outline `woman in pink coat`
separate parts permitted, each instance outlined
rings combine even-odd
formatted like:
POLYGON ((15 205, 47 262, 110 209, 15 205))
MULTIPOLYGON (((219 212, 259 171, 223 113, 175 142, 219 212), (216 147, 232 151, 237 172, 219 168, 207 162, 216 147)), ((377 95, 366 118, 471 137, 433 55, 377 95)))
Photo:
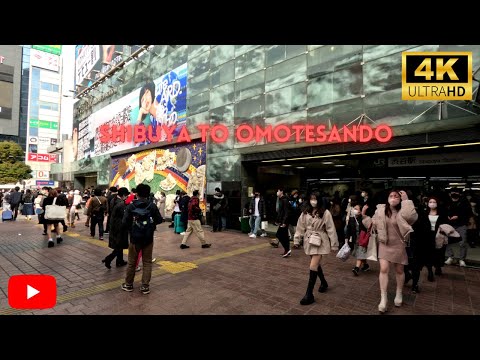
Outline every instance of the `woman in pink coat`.
POLYGON ((298 220, 296 230, 294 237, 294 245, 298 247, 302 238, 304 239, 304 250, 307 255, 310 255, 310 273, 308 285, 306 293, 300 302, 301 305, 308 305, 314 302, 313 290, 318 275, 320 282, 319 292, 323 293, 327 290, 328 284, 326 280, 320 263, 323 256, 329 254, 332 250, 337 252, 339 246, 335 225, 331 213, 323 208, 320 201, 321 199, 319 192, 315 192, 310 197, 310 201, 304 204, 302 212, 298 220), (319 246, 311 245, 309 240, 312 235, 320 236, 322 239, 319 246))
POLYGON ((377 309, 383 313, 387 308, 387 297, 388 277, 390 264, 394 264, 396 276, 396 296, 393 303, 398 307, 402 305, 402 292, 405 278, 404 269, 404 265, 408 265, 408 259, 406 249, 411 232, 413 232, 412 226, 418 218, 413 202, 409 200, 405 191, 393 191, 389 191, 388 204, 378 204, 373 219, 364 214, 368 207, 366 206, 362 209, 363 215, 363 223, 368 229, 372 222, 378 234, 377 238, 378 242, 378 257, 380 265, 380 270, 379 279, 381 294, 381 301, 377 309))

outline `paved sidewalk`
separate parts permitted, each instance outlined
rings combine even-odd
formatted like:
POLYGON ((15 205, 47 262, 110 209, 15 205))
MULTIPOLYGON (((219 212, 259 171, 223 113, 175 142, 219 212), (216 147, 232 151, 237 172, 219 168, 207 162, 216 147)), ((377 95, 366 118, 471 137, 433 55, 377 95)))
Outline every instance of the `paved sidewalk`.
MULTIPOLYGON (((47 240, 36 220, 28 221, 20 217, 17 221, 0 223, 0 315, 11 314, 219 314, 238 315, 242 314, 355 315, 367 314, 378 315, 377 307, 379 300, 378 263, 371 263, 371 271, 356 277, 351 272, 354 260, 342 262, 332 254, 325 260, 324 271, 329 285, 328 292, 321 294, 316 291, 319 285, 317 280, 315 295, 316 303, 303 307, 298 303, 306 291, 309 259, 302 250, 292 250, 291 258, 281 258, 282 249, 270 247, 267 238, 258 237, 253 239, 237 231, 213 233, 205 226, 206 240, 214 245, 204 250, 195 235, 191 235, 189 242, 190 248, 182 251, 179 247, 182 237, 173 233, 166 223, 160 225, 156 234, 153 255, 158 259, 153 267, 150 294, 144 295, 139 292, 141 273, 135 275, 134 292, 128 293, 119 289, 125 275, 125 267, 108 269, 100 261, 110 252, 107 234, 104 241, 90 238, 88 229, 83 225, 84 218, 65 234, 63 243, 47 249, 47 240), (18 274, 48 274, 56 277, 58 289, 57 306, 51 309, 30 311, 9 308, 7 296, 8 277, 18 274)), ((427 282, 425 270, 420 277, 420 294, 411 294, 409 283, 404 290, 404 306, 394 308, 395 284, 393 271, 390 275, 388 312, 384 315, 451 314, 480 315, 480 270, 446 265, 443 276, 437 277, 435 282, 427 282)))

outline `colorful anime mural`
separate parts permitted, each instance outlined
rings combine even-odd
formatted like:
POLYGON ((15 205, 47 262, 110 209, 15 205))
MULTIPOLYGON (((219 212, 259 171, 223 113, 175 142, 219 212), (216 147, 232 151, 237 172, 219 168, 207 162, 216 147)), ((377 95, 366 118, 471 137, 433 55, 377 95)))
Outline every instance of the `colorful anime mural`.
POLYGON ((205 215, 206 165, 206 144, 202 142, 191 142, 193 143, 174 145, 173 147, 147 150, 136 153, 112 157, 111 164, 111 179, 110 186, 126 187, 130 190, 141 183, 148 184, 157 199, 162 191, 166 194, 166 216, 170 216, 174 208, 175 194, 177 190, 184 191, 191 197, 193 190, 199 190, 200 205, 205 215))

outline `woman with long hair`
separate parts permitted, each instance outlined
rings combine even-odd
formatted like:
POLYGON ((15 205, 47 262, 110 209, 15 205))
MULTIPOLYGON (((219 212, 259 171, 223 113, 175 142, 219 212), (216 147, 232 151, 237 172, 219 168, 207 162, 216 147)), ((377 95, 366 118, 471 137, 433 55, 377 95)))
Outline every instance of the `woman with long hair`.
POLYGON ((438 229, 441 224, 448 224, 448 218, 446 212, 440 207, 439 200, 433 196, 427 198, 427 209, 424 211, 419 211, 418 219, 414 225, 414 231, 410 245, 410 249, 412 253, 412 264, 411 264, 413 284, 412 285, 412 292, 417 293, 419 292, 418 284, 420 273, 425 265, 428 271, 427 280, 433 282, 434 280, 433 266, 435 268, 435 275, 442 275, 441 267, 444 265, 446 245, 437 250, 435 244, 435 239, 438 229))
POLYGON ((406 249, 409 239, 410 234, 413 230, 412 226, 418 218, 413 202, 409 200, 406 192, 402 190, 401 191, 391 190, 388 195, 388 200, 386 204, 378 204, 375 213, 372 218, 366 215, 368 208, 368 204, 362 208, 363 223, 367 229, 373 224, 377 232, 378 248, 378 257, 380 265, 380 270, 379 279, 381 295, 381 301, 378 306, 378 310, 383 313, 387 310, 387 294, 388 280, 390 265, 394 264, 396 276, 396 296, 393 303, 398 307, 402 305, 403 299, 403 287, 405 278, 404 269, 404 265, 408 265, 408 259, 406 249))
POLYGON ((305 203, 303 210, 298 220, 296 230, 294 237, 294 244, 298 247, 300 243, 300 238, 304 238, 303 244, 305 253, 310 256, 310 274, 306 293, 300 302, 301 305, 308 305, 314 302, 313 289, 318 275, 321 283, 318 291, 322 293, 326 291, 328 287, 321 265, 322 256, 328 255, 332 251, 338 251, 338 241, 336 229, 330 211, 323 208, 320 195, 317 191, 310 195, 309 201, 305 203), (318 246, 310 243, 310 238, 313 236, 320 237, 321 240, 318 246))

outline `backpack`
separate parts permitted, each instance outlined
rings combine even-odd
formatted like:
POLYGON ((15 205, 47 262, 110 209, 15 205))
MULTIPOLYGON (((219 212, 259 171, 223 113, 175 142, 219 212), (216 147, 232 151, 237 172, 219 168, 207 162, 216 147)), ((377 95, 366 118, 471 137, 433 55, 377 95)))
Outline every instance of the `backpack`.
POLYGON ((149 203, 146 208, 141 208, 133 206, 131 213, 133 218, 132 225, 130 231, 130 240, 133 244, 140 245, 147 245, 153 237, 156 226, 152 218, 151 213, 151 209, 152 203, 149 203))

